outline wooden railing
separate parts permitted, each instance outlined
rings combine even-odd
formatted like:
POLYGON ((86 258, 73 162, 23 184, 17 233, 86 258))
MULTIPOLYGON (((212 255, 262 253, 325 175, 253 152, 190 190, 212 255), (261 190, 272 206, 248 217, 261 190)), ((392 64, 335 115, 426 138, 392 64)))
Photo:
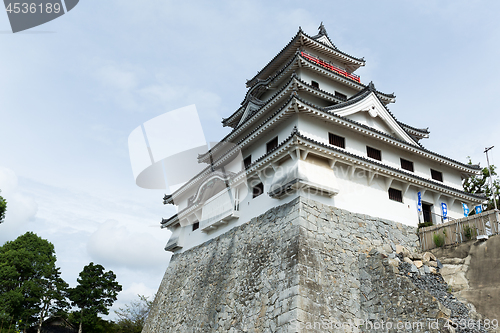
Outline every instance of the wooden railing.
POLYGON ((461 243, 473 239, 481 238, 500 233, 499 232, 499 210, 490 210, 485 212, 460 219, 456 219, 451 221, 419 229, 419 236, 422 250, 426 251, 437 247, 434 238, 442 238, 443 246, 448 245, 461 243))

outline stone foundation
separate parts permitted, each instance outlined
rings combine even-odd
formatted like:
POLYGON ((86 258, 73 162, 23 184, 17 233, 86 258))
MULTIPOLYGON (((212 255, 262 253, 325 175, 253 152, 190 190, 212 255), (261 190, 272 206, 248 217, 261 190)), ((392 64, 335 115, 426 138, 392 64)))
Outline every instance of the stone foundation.
POLYGON ((401 224, 331 207, 303 198, 298 198, 290 203, 273 209, 243 225, 186 252, 174 255, 165 274, 143 332, 153 333, 166 332, 290 332, 339 331, 317 328, 320 322, 340 323, 365 319, 367 315, 360 305, 365 301, 360 292, 367 255, 373 249, 385 253, 392 253, 399 243, 411 251, 417 251, 418 241, 415 229, 401 224), (310 329, 316 323, 317 329, 310 329))

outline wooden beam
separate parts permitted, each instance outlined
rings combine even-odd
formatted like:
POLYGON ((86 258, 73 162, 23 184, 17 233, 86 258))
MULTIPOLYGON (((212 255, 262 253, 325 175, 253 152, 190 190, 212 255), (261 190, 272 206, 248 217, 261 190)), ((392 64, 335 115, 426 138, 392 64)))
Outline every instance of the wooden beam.
POLYGON ((369 171, 368 174, 367 180, 368 186, 371 186, 373 182, 374 177, 376 174, 376 172, 374 171, 369 171))
POLYGON ((300 148, 297 147, 295 150, 295 152, 298 160, 299 158, 300 160, 301 155, 301 151, 300 148))
POLYGON ((356 169, 356 166, 355 165, 351 165, 349 168, 348 175, 349 180, 352 180, 353 177, 356 169))
POLYGON ((388 191, 394 180, 395 179, 391 177, 387 177, 385 181, 386 189, 386 191, 388 191))
POLYGON ((293 160, 295 161, 297 158, 296 152, 294 151, 288 151, 288 153, 292 159, 293 160))
POLYGON ((308 150, 303 150, 301 155, 301 159, 304 160, 306 159, 309 152, 308 150))
POLYGON ((333 169, 334 169, 335 165, 337 161, 336 159, 330 159, 329 162, 330 168, 333 169))
POLYGON ((435 204, 439 204, 439 201, 442 195, 442 193, 438 192, 436 192, 434 196, 434 202, 435 204))
POLYGON ((262 183, 265 183, 266 178, 264 174, 260 169, 258 172, 257 170, 257 174, 262 183))
POLYGON ((407 193, 407 192, 410 186, 410 183, 406 183, 408 184, 403 184, 403 192, 402 190, 403 196, 407 193))

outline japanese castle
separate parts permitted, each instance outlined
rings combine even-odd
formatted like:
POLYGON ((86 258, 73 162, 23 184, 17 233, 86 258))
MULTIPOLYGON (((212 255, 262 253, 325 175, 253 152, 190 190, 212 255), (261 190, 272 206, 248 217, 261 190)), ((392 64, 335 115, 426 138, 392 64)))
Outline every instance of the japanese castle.
POLYGON ((168 228, 172 235, 165 249, 174 252, 181 252, 200 244, 300 196, 306 196, 316 201, 353 212, 391 220, 415 227, 422 222, 440 222, 444 219, 464 217, 464 210, 483 202, 484 198, 463 192, 462 180, 480 172, 479 166, 466 164, 425 149, 419 142, 430 137, 428 129, 416 128, 401 122, 388 110, 387 105, 395 102, 395 95, 378 91, 373 83, 364 84, 356 72, 366 61, 341 51, 329 38, 322 23, 316 36, 308 36, 301 28, 288 44, 246 84, 248 90, 240 107, 221 123, 233 130, 209 151, 198 157, 198 163, 206 163, 206 168, 171 194, 165 196, 164 203, 177 205, 178 213, 161 222, 162 228, 168 228))

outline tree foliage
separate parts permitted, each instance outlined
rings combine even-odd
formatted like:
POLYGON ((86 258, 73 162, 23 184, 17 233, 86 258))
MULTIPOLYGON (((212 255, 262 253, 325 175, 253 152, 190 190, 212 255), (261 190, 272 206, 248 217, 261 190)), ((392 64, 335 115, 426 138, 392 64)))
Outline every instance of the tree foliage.
POLYGON ((122 286, 116 281, 116 275, 111 271, 105 271, 102 265, 91 263, 84 267, 77 280, 78 284, 75 288, 71 288, 68 295, 73 305, 79 308, 80 315, 79 324, 79 333, 86 327, 91 327, 99 322, 98 314, 109 315, 109 309, 117 298, 118 293, 122 290, 122 286))
POLYGON ((129 304, 126 304, 124 308, 120 308, 114 311, 118 317, 116 324, 118 325, 118 331, 121 333, 141 333, 146 319, 150 311, 153 301, 149 300, 149 298, 143 295, 138 295, 138 299, 133 301, 129 304))
MULTIPOLYGON (((468 193, 479 195, 484 195, 487 197, 488 201, 487 207, 485 207, 485 210, 494 209, 494 203, 492 199, 492 195, 493 193, 498 205, 500 196, 500 181, 494 176, 497 176, 496 168, 494 165, 490 165, 490 170, 486 167, 481 170, 481 174, 477 176, 473 176, 468 178, 464 180, 463 185, 464 191, 468 193), (490 171, 493 178, 493 192, 489 182, 490 171)), ((469 161, 468 163, 472 165, 471 157, 468 157, 469 161)), ((471 210, 472 215, 475 210, 471 210)))
MULTIPOLYGON (((64 300, 64 290, 67 285, 60 277, 59 268, 55 266, 56 258, 53 244, 31 232, 27 232, 13 241, 7 242, 0 248, 0 319, 4 322, 22 322, 22 329, 44 319, 57 305, 55 300, 64 300)), ((63 307, 63 302, 58 304, 63 307)))
POLYGON ((0 198, 0 224, 4 222, 6 212, 7 208, 7 202, 1 195, 0 198))

